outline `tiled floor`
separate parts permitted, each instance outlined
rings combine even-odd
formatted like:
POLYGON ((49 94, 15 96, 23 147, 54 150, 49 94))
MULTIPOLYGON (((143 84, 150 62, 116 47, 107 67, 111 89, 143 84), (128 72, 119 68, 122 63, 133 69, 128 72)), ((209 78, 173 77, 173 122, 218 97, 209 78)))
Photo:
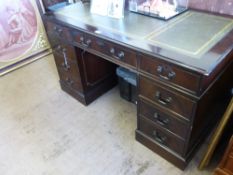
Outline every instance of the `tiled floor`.
POLYGON ((0 78, 0 175, 203 175, 211 174, 212 168, 207 171, 198 172, 197 167, 203 147, 189 165, 185 171, 181 171, 136 141, 134 133, 136 126, 136 106, 121 99, 117 88, 115 88, 104 95, 87 107, 85 107, 60 89, 57 74, 52 56, 48 56, 29 65, 0 78))

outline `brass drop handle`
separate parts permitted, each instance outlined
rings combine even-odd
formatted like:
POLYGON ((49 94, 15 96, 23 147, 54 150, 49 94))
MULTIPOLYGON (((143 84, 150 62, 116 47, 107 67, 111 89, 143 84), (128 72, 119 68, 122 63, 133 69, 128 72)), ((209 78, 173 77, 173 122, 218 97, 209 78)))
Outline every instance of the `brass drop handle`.
POLYGON ((153 132, 154 139, 161 144, 165 145, 166 143, 167 137, 165 136, 161 136, 155 129, 153 132))
POLYGON ((82 35, 80 38, 81 43, 85 42, 84 41, 84 37, 82 35))
POLYGON ((116 52, 114 48, 112 48, 114 47, 110 48, 110 52, 114 58, 118 59, 119 60, 123 59, 125 55, 126 54, 122 51, 121 51, 117 53, 116 52))
POLYGON ((65 62, 63 62, 62 65, 65 71, 69 71, 71 67, 69 64, 65 64, 65 62))
POLYGON ((120 51, 117 56, 117 58, 121 60, 122 59, 123 59, 125 55, 123 51, 120 51))
POLYGON ((169 119, 161 119, 158 113, 154 113, 154 118, 159 125, 164 126, 168 125, 169 121, 169 119))
POLYGON ((67 50, 68 49, 64 48, 62 50, 64 62, 64 66, 63 66, 65 71, 68 71, 70 69, 70 65, 68 63, 67 50))
POLYGON ((164 99, 163 99, 160 91, 156 91, 156 92, 155 96, 158 102, 163 105, 167 105, 171 103, 172 99, 172 97, 168 97, 164 99))
POLYGON ((89 38, 85 43, 85 39, 82 35, 80 38, 80 42, 84 48, 85 47, 88 48, 92 42, 89 38))
POLYGON ((91 44, 92 42, 89 38, 86 42, 86 44, 84 41, 83 46, 85 47, 89 47, 91 44))
POLYGON ((159 75, 159 77, 165 80, 173 80, 171 79, 175 78, 176 74, 174 71, 169 71, 166 76, 161 74, 165 71, 164 70, 163 66, 158 66, 157 69, 157 71, 159 75))
POLYGON ((116 49, 112 48, 111 47, 110 52, 113 56, 115 54, 115 50, 116 49))

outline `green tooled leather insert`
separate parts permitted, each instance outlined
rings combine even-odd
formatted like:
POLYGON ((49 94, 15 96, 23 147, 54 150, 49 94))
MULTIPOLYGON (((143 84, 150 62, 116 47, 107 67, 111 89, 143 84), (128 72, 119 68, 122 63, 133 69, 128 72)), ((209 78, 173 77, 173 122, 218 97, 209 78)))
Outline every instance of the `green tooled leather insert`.
POLYGON ((153 33, 152 35, 147 38, 149 41, 161 47, 173 50, 197 57, 198 58, 204 53, 208 51, 212 47, 228 33, 233 27, 233 20, 231 19, 200 13, 194 12, 190 12, 186 17, 167 26, 158 32, 153 33))

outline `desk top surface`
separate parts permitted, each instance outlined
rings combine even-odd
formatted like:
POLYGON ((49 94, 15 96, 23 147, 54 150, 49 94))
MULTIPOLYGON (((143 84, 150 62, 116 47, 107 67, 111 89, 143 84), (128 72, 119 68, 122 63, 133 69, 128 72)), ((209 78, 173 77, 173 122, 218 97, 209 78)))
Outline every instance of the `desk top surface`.
POLYGON ((208 14, 190 10, 168 21, 164 21, 130 12, 125 12, 125 17, 122 19, 116 19, 108 17, 91 14, 89 4, 76 3, 56 11, 54 14, 57 19, 74 27, 88 32, 100 37, 106 38, 128 46, 143 52, 180 65, 207 75, 211 73, 214 68, 224 59, 227 54, 233 50, 233 19, 225 17, 208 14))

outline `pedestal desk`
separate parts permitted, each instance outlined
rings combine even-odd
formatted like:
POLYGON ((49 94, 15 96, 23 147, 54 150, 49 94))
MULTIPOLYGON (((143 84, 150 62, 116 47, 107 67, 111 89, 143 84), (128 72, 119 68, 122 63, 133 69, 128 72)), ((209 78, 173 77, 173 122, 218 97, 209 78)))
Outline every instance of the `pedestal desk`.
POLYGON ((200 144, 222 115, 230 95, 230 90, 233 84, 233 19, 226 16, 219 16, 191 10, 167 22, 132 13, 126 11, 124 19, 116 19, 90 14, 90 4, 77 3, 60 9, 52 13, 42 15, 44 23, 53 51, 60 79, 61 88, 82 103, 87 105, 117 84, 115 72, 117 66, 122 66, 131 70, 137 74, 137 119, 136 140, 183 170, 192 157, 200 144))

